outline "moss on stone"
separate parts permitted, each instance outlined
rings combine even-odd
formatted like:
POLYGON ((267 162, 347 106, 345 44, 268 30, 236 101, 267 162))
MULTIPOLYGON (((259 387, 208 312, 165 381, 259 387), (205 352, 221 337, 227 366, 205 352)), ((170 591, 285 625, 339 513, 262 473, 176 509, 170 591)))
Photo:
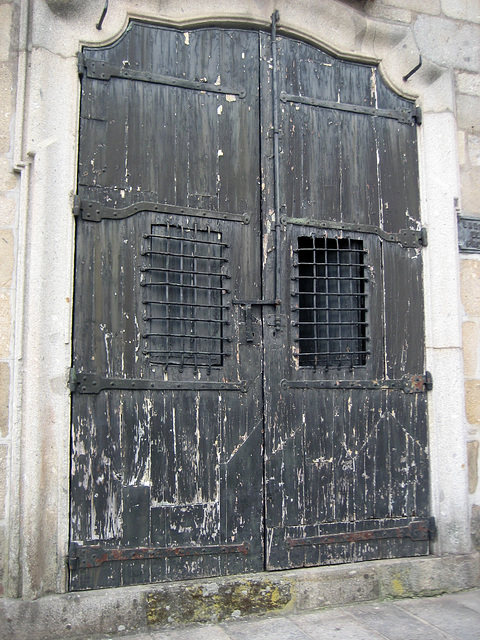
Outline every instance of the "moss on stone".
POLYGON ((271 579, 258 580, 238 579, 219 584, 212 583, 184 585, 167 588, 161 588, 147 595, 147 619, 149 624, 185 623, 194 622, 216 622, 232 618, 236 618, 257 613, 264 613, 282 609, 292 600, 291 584, 286 581, 275 581, 271 579))

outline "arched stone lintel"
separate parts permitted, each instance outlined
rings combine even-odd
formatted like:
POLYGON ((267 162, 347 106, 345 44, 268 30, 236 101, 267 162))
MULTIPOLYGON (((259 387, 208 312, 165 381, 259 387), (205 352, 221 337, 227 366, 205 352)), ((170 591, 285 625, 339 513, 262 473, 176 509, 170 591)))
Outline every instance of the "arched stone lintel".
MULTIPOLYGON (((73 55, 80 46, 108 46, 122 37, 131 19, 137 19, 184 30, 208 26, 219 26, 270 30, 272 11, 279 10, 278 33, 306 41, 340 58, 379 65, 380 72, 390 88, 406 98, 417 99, 445 70, 424 58, 422 67, 407 83, 402 78, 418 63, 420 52, 409 26, 368 17, 362 11, 335 0, 324 0, 319 3, 303 0, 292 3, 287 0, 271 1, 245 0, 236 2, 231 8, 224 7, 219 11, 218 1, 207 0, 201 3, 190 0, 155 2, 151 0, 138 0, 133 8, 131 2, 120 0, 110 5, 100 31, 96 28, 104 7, 104 0, 91 0, 82 3, 77 0, 33 0, 43 7, 39 14, 47 12, 50 20, 57 23, 59 30, 65 32, 52 45, 51 30, 33 29, 35 44, 52 50, 52 46, 62 55, 73 55)), ((40 23, 48 16, 39 16, 40 23)))

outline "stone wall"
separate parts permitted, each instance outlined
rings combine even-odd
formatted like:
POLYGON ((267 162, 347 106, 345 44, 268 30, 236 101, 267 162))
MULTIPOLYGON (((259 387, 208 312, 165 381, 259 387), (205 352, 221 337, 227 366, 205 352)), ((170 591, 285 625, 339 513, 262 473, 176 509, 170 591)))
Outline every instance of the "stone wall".
MULTIPOLYGON (((412 24, 417 45, 426 59, 450 70, 455 87, 455 110, 458 134, 458 159, 461 184, 461 192, 457 205, 459 214, 480 217, 480 25, 480 0, 367 0, 362 7, 367 14, 378 19, 412 24)), ((463 329, 463 343, 466 415, 468 438, 469 491, 472 505, 472 533, 476 547, 480 550, 480 488, 479 477, 480 461, 479 457, 480 441, 480 257, 464 254, 460 259, 461 297, 464 312, 463 329)))
MULTIPOLYGON (((449 21, 445 21, 445 31, 451 33, 455 30, 457 34, 469 32, 468 38, 471 46, 464 49, 462 56, 455 56, 456 111, 458 132, 458 154, 461 185, 461 199, 459 203, 459 211, 464 215, 480 217, 480 26, 480 0, 442 1, 442 8, 449 21), (471 25, 463 25, 457 20, 469 20, 471 25)), ((468 448, 469 490, 472 506, 472 535, 476 547, 480 550, 480 490, 479 481, 480 401, 480 255, 463 254, 460 263, 461 285, 461 295, 464 313, 463 326, 463 338, 466 414, 468 426, 468 448)))
MULTIPOLYGON (((19 196, 16 177, 12 170, 15 93, 17 66, 19 2, 10 2, 4 0, 0 2, 0 560, 6 560, 8 543, 8 474, 10 467, 10 440, 9 421, 10 383, 12 368, 12 311, 15 301, 15 246, 17 238, 17 204, 19 196)), ((0 595, 4 590, 6 562, 0 562, 0 595)))
POLYGON ((267 27, 272 11, 278 7, 292 34, 303 34, 349 56, 382 61, 382 71, 398 90, 424 97, 425 123, 419 134, 430 168, 421 167, 423 205, 431 241, 426 253, 426 292, 437 301, 427 300, 427 346, 431 361, 437 361, 431 406, 433 487, 439 498, 431 498, 443 530, 443 553, 467 553, 461 534, 450 523, 462 508, 463 432, 455 425, 467 426, 470 497, 479 524, 473 526, 480 545, 480 257, 464 254, 442 262, 442 248, 453 237, 455 206, 465 215, 480 215, 480 0, 297 0, 235 0, 231 2, 183 0, 118 0, 110 5, 102 31, 95 30, 105 0, 0 0, 0 595, 9 583, 7 594, 33 596, 64 589, 64 561, 68 540, 69 399, 66 384, 69 362, 71 275, 73 256, 71 208, 75 174, 75 144, 78 121, 78 84, 75 54, 82 42, 100 43, 116 38, 124 27, 127 14, 174 23, 215 16, 267 27), (450 144, 448 161, 460 175, 461 190, 453 179, 446 190, 448 202, 437 193, 436 171, 443 181, 444 157, 436 158, 436 143, 427 132, 440 131, 439 142, 445 141, 441 123, 457 122, 457 148, 450 144), (460 341, 455 335, 460 305, 463 311, 463 339, 466 416, 463 407, 461 376, 450 364, 457 359, 461 370, 460 341), (418 51, 423 55, 423 68, 406 84, 400 78, 418 62, 418 51), (461 302, 455 285, 460 271, 461 302), (447 396, 452 384, 456 391, 447 396))

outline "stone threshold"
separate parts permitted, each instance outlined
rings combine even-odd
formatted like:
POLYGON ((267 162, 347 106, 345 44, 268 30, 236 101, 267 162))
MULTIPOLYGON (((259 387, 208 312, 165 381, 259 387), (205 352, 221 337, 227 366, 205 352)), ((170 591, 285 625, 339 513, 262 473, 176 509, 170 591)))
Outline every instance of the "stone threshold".
POLYGON ((123 634, 127 632, 197 623, 215 623, 253 615, 280 615, 355 603, 398 598, 428 596, 455 592, 480 586, 480 555, 476 553, 467 555, 393 559, 351 564, 175 582, 45 596, 35 600, 0 598, 0 627, 9 640, 34 640, 74 639, 103 634, 123 634))

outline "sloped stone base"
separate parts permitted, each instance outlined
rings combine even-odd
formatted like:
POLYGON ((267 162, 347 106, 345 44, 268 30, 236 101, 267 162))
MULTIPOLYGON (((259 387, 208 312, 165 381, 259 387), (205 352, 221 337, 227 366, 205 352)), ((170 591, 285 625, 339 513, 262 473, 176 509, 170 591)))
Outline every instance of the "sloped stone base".
POLYGON ((0 598, 0 626, 5 636, 13 640, 36 640, 73 639, 99 634, 109 634, 150 628, 154 625, 165 626, 194 623, 211 623, 252 615, 276 615, 367 601, 418 596, 430 596, 472 588, 480 585, 480 555, 476 553, 471 555, 396 559, 328 567, 323 567, 155 585, 109 589, 71 594, 52 595, 31 601, 0 598))

